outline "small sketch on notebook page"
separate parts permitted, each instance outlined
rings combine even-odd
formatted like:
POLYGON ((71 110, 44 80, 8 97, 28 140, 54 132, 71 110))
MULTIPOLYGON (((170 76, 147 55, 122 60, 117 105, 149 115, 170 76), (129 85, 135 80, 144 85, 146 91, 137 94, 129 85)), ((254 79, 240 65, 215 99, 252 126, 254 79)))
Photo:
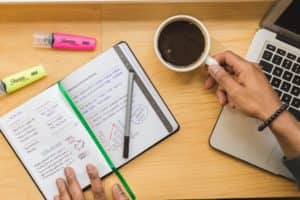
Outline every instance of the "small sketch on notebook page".
POLYGON ((137 104, 139 105, 133 105, 132 114, 132 119, 131 119, 133 123, 137 125, 141 124, 147 119, 148 115, 148 109, 150 109, 146 106, 142 104, 137 104))
MULTIPOLYGON (((117 122, 113 122, 110 129, 108 134, 105 134, 102 130, 98 132, 98 134, 97 135, 100 140, 100 141, 108 152, 113 151, 117 151, 121 148, 122 148, 123 143, 124 131, 124 123, 119 120, 117 122)), ((131 136, 133 139, 138 136, 141 132, 136 130, 140 130, 138 129, 132 129, 131 134, 131 136)), ((137 121, 140 122, 142 121, 137 121)))

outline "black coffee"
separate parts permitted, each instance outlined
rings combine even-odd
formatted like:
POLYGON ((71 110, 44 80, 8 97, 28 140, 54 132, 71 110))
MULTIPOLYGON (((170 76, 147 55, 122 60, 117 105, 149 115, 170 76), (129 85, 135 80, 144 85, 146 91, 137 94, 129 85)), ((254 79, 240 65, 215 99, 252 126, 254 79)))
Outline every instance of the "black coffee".
POLYGON ((164 60, 176 66, 181 67, 187 66, 197 61, 204 51, 205 43, 203 34, 197 26, 190 22, 184 21, 178 21, 171 23, 165 27, 162 31, 158 40, 158 47, 161 54, 164 60))

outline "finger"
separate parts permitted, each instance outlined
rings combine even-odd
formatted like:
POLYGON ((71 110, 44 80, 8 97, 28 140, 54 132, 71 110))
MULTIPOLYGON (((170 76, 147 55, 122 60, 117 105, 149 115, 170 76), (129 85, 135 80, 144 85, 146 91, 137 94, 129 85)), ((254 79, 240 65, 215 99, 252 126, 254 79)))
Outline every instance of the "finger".
POLYGON ((235 105, 231 102, 229 102, 229 106, 234 109, 235 107, 235 105))
POLYGON ((205 63, 204 67, 207 72, 208 69, 208 65, 206 64, 205 63))
POLYGON ((252 63, 255 68, 262 72, 262 68, 259 64, 255 63, 252 63))
POLYGON ((238 82, 237 82, 221 67, 217 65, 212 65, 208 68, 211 76, 218 82, 221 87, 223 87, 226 92, 231 92, 229 91, 239 88, 237 87, 241 87, 238 82))
POLYGON ((104 200, 106 199, 104 189, 100 178, 97 170, 95 166, 90 164, 86 166, 86 168, 91 184, 93 195, 94 196, 94 200, 104 200))
POLYGON ((57 194, 54 198, 54 200, 60 200, 58 195, 57 194))
POLYGON ((213 87, 214 86, 216 82, 213 78, 214 77, 209 76, 205 82, 205 86, 204 84, 205 89, 209 89, 213 87))
POLYGON ((241 57, 234 53, 230 51, 225 51, 225 52, 215 55, 214 58, 221 64, 219 65, 224 65, 228 67, 232 68, 232 70, 236 73, 240 73, 246 65, 244 65, 249 63, 246 61, 241 57))
POLYGON ((231 108, 235 109, 236 107, 234 103, 235 102, 233 102, 231 97, 228 97, 228 104, 231 108))
POLYGON ((227 102, 227 97, 224 91, 220 89, 219 88, 216 92, 216 94, 221 105, 225 105, 227 102))
POLYGON ((224 66, 225 71, 232 75, 240 74, 238 72, 234 72, 234 70, 230 67, 227 65, 224 66))
POLYGON ((123 191, 119 185, 120 184, 114 184, 112 191, 113 196, 113 200, 129 200, 129 199, 125 193, 123 191))
POLYGON ((59 192, 59 199, 62 200, 71 200, 71 198, 68 191, 66 183, 64 180, 65 179, 60 178, 56 180, 56 184, 59 192))
POLYGON ((73 200, 84 200, 84 197, 79 183, 77 179, 74 170, 70 167, 68 167, 64 170, 67 182, 68 183, 70 196, 71 196, 73 200))

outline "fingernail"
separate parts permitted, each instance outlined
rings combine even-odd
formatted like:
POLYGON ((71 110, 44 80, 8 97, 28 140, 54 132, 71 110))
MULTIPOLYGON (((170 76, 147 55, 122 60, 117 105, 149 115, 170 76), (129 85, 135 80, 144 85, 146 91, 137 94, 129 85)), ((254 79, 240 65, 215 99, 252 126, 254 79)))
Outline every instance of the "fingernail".
POLYGON ((218 65, 211 65, 207 68, 213 73, 215 74, 222 68, 218 65))
POLYGON ((65 175, 69 177, 73 176, 72 175, 72 171, 71 168, 67 167, 66 169, 65 167, 65 175))
POLYGON ((92 169, 92 167, 89 163, 86 167, 86 169, 87 173, 91 173, 92 169))
POLYGON ((125 194, 124 193, 119 184, 114 184, 114 186, 113 186, 116 191, 121 195, 125 194))
POLYGON ((95 165, 89 164, 86 166, 88 175, 90 178, 91 179, 95 179, 99 178, 98 172, 96 168, 93 166, 95 165))
POLYGON ((59 200, 59 196, 57 194, 54 198, 54 200, 59 200))
POLYGON ((92 166, 94 165, 88 164, 86 167, 88 173, 92 173, 94 167, 92 166))
POLYGON ((92 165, 88 165, 86 166, 88 175, 91 179, 94 179, 95 177, 94 171, 94 167, 92 165))
POLYGON ((56 182, 57 186, 61 188, 62 187, 64 186, 64 182, 63 179, 59 178, 56 180, 56 182))

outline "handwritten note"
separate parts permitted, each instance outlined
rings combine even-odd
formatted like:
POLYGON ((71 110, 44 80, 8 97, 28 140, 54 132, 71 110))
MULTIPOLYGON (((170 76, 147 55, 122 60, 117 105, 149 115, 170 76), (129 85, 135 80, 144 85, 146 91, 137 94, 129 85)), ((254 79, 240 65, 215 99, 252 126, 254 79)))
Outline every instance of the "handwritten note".
MULTIPOLYGON (((54 85, 40 94, 7 114, 0 119, 0 127, 4 134, 47 199, 52 199, 57 192, 55 181, 58 177, 64 177, 63 170, 65 166, 71 166, 76 170, 78 179, 82 188, 90 184, 85 171, 86 164, 93 163, 97 166, 103 176, 111 171, 106 162, 87 132, 56 85, 54 85)), ((134 82, 134 87, 131 125, 130 158, 126 160, 122 158, 123 137, 124 133, 125 110, 127 93, 128 70, 112 47, 103 54, 94 59, 69 75, 61 82, 98 138, 117 167, 125 163, 170 134, 162 123, 138 85, 134 82)), ((140 68, 136 64, 134 56, 129 53, 128 57, 136 67, 136 75, 146 80, 145 84, 174 127, 174 131, 178 125, 140 68)), ((126 54, 128 48, 123 51, 126 54)))
POLYGON ((63 170, 66 166, 71 166, 75 168, 78 174, 82 186, 87 186, 89 182, 85 172, 85 165, 89 163, 95 163, 104 174, 110 171, 103 158, 97 152, 95 145, 89 137, 86 131, 74 114, 73 112, 58 89, 57 84, 6 115, 0 120, 1 128, 23 162, 48 199, 52 199, 57 192, 55 181, 57 177, 64 177, 63 170))
MULTIPOLYGON (((119 58, 114 49, 110 49, 101 56, 98 57, 64 79, 63 84, 70 94, 72 98, 97 136, 99 141, 103 145, 116 166, 120 166, 129 160, 122 159, 125 114, 125 110, 127 94, 128 70, 119 58)), ((136 83, 134 85, 131 131, 130 158, 131 159, 152 145, 160 139, 169 134, 165 128, 150 104, 136 83)))

